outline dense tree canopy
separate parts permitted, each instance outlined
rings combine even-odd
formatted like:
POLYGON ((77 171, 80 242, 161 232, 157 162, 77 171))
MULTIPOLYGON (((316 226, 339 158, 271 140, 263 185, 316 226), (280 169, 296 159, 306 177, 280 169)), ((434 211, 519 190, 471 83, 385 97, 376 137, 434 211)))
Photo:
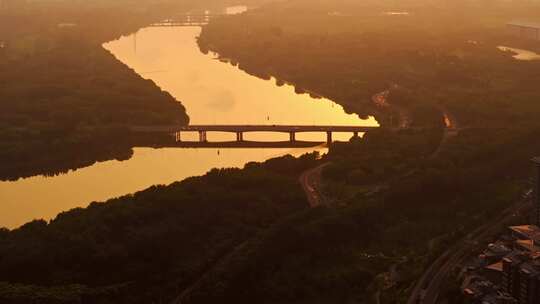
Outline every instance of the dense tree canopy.
POLYGON ((122 10, 123 4, 112 5, 108 10, 89 5, 76 8, 67 4, 43 3, 33 5, 21 11, 8 14, 6 18, 0 18, 0 42, 4 43, 0 57, 0 173, 0 179, 12 179, 38 174, 53 174, 88 165, 98 161, 116 158, 123 159, 130 157, 132 144, 129 140, 127 127, 131 125, 187 124, 189 120, 181 103, 155 85, 152 81, 143 79, 101 47, 101 43, 127 32, 133 31, 164 14, 158 6, 139 4, 148 9, 147 14, 122 10), (66 23, 71 26, 62 27, 66 23))
POLYGON ((365 115, 377 114, 383 124, 388 125, 388 117, 372 104, 372 95, 391 89, 389 103, 395 106, 406 106, 416 124, 422 124, 430 113, 443 107, 454 114, 459 122, 468 126, 512 126, 535 123, 540 107, 536 101, 540 95, 534 84, 540 82, 540 61, 519 61, 512 58, 513 53, 500 51, 497 46, 506 45, 540 51, 540 42, 521 40, 509 35, 505 28, 506 21, 522 18, 540 18, 537 10, 517 6, 486 9, 482 6, 447 8, 410 5, 369 5, 351 1, 323 1, 318 5, 311 5, 306 1, 296 1, 288 4, 278 4, 260 9, 238 17, 222 18, 204 28, 199 41, 200 49, 214 51, 236 63, 249 73, 265 78, 271 76, 294 83, 297 87, 318 93, 344 105, 347 110, 365 115), (407 15, 384 14, 395 10, 409 13, 407 15), (459 10, 460 22, 454 21, 459 10))
MULTIPOLYGON (((210 267, 230 251, 280 219, 307 206, 306 200, 297 178, 301 171, 315 164, 316 155, 306 155, 298 160, 290 156, 268 161, 262 164, 248 164, 244 170, 236 169, 213 170, 203 177, 192 178, 167 186, 157 186, 141 192, 102 203, 93 203, 87 208, 75 209, 61 214, 49 223, 42 221, 31 222, 15 230, 0 232, 0 281, 29 285, 62 286, 77 283, 85 286, 77 296, 81 297, 90 291, 100 295, 107 287, 113 294, 106 293, 105 299, 113 296, 118 303, 149 303, 162 297, 167 298, 174 297, 180 288, 186 288, 210 267)), ((9 295, 9 288, 4 292, 0 287, 0 301, 9 295)))
MULTIPOLYGON (((395 107, 406 109, 415 126, 428 127, 424 130, 374 131, 349 143, 335 144, 322 160, 311 154, 297 159, 286 157, 237 169, 214 170, 206 175, 170 185, 153 187, 143 192, 63 213, 51 222, 35 221, 13 231, 0 230, 0 282, 0 300, 21 303, 138 303, 165 302, 184 294, 183 303, 368 303, 375 294, 382 303, 404 303, 409 287, 431 260, 457 239, 514 202, 527 187, 529 158, 540 153, 538 117, 538 62, 520 62, 495 47, 502 44, 535 49, 538 43, 516 40, 502 32, 503 21, 518 14, 534 16, 534 11, 517 7, 503 14, 494 6, 459 11, 465 15, 462 23, 456 25, 453 5, 438 7, 415 6, 418 1, 407 1, 408 6, 389 7, 387 1, 367 1, 358 7, 358 1, 299 1, 276 4, 249 14, 219 20, 205 28, 200 39, 201 49, 217 51, 250 73, 266 78, 272 75, 297 85, 299 92, 306 89, 331 98, 362 115, 375 114, 386 126, 395 107), (329 205, 309 210, 297 178, 303 170, 328 162, 322 173, 324 194, 329 197, 329 205), (372 104, 371 95, 389 89, 390 110, 379 109, 372 104), (443 113, 455 115, 460 129, 454 137, 442 127, 443 113), (390 8, 410 11, 410 16, 382 14, 390 8), (398 274, 398 280, 388 280, 392 270, 398 274)), ((68 125, 105 135, 122 128, 100 129, 91 123, 118 119, 127 124, 142 120, 149 124, 172 118, 166 115, 147 115, 163 110, 159 105, 148 106, 131 93, 137 91, 167 102, 171 98, 144 80, 127 77, 122 84, 102 76, 75 80, 55 73, 71 85, 49 84, 44 76, 24 94, 44 95, 62 108, 84 94, 75 89, 83 80, 91 95, 116 110, 124 110, 126 99, 117 98, 118 104, 107 104, 108 97, 121 95, 135 104, 126 116, 103 112, 87 99, 80 104, 97 112, 89 116, 73 107, 80 120, 72 122, 62 109, 48 109, 51 117, 63 117, 68 125), (110 96, 100 91, 111 87, 110 96)), ((34 124, 29 107, 6 118, 23 126, 34 124)), ((32 139, 25 126, 2 135, 10 138, 20 133, 32 139)), ((69 129, 56 126, 39 133, 53 135, 69 129)), ((110 61, 110 55, 90 53, 97 60, 110 61)), ((26 105, 41 99, 24 99, 26 105)), ((75 60, 86 69, 96 68, 75 60)), ((28 62, 43 69, 44 63, 28 62)))

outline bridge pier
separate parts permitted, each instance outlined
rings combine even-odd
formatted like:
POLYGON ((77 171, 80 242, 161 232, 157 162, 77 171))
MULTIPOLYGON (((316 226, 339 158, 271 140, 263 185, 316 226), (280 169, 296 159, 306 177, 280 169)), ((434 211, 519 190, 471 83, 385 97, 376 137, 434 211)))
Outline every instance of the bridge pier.
POLYGON ((207 136, 206 131, 199 131, 199 141, 202 142, 207 142, 207 136))
POLYGON ((332 133, 333 132, 329 131, 327 133, 327 143, 328 145, 332 144, 332 133))
POLYGON ((242 142, 244 141, 243 136, 243 132, 238 132, 236 133, 237 137, 237 142, 242 142))
POLYGON ((175 140, 176 142, 180 142, 182 141, 181 136, 181 132, 175 132, 175 140))
POLYGON ((295 132, 291 132, 289 133, 290 137, 290 142, 296 142, 296 136, 295 138, 296 133, 295 132))

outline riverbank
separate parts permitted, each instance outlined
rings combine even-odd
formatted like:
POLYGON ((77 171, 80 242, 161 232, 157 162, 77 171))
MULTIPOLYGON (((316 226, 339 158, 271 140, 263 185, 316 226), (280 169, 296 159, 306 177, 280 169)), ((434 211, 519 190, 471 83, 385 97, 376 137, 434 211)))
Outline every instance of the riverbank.
MULTIPOLYGON (((540 153, 540 129, 535 123, 539 112, 536 105, 526 100, 539 93, 527 81, 506 76, 532 67, 518 63, 491 47, 470 50, 467 42, 456 44, 464 54, 424 43, 407 45, 407 36, 394 35, 368 47, 380 56, 360 58, 353 54, 369 54, 360 43, 351 47, 351 37, 344 34, 306 36, 264 27, 282 14, 268 14, 261 28, 245 26, 244 16, 222 22, 233 37, 227 41, 252 46, 260 67, 280 67, 299 79, 299 85, 311 83, 314 91, 348 98, 356 105, 371 101, 371 88, 378 93, 389 87, 387 82, 399 71, 400 90, 394 90, 392 102, 413 110, 414 123, 432 128, 391 132, 381 129, 368 133, 364 138, 331 145, 329 154, 321 159, 312 154, 296 159, 285 157, 258 164, 249 164, 243 169, 214 170, 208 174, 168 186, 155 187, 139 193, 63 213, 50 223, 35 221, 12 231, 0 230, 0 281, 12 282, 1 286, 0 299, 30 301, 44 294, 61 303, 134 303, 167 302, 182 294, 187 304, 220 302, 233 303, 339 303, 364 302, 376 293, 381 303, 403 303, 415 280, 433 259, 467 231, 496 216, 526 187, 530 156, 540 153), (323 191, 332 196, 333 206, 310 208, 298 180, 301 172, 328 162, 321 172, 323 191), (448 110, 469 127, 447 141, 443 149, 438 149, 443 135, 440 103, 449 106, 448 110), (364 77, 380 66, 385 67, 385 75, 374 75, 374 84, 364 77), (283 54, 275 62, 267 60, 268 53, 283 48, 283 54), (389 268, 397 278, 390 287, 384 281, 389 268), (477 68, 486 68, 495 76, 484 78, 477 68), (249 41, 235 38, 251 31, 249 41), (376 59, 369 68, 363 66, 367 58, 376 59), (69 293, 70 299, 58 297, 59 290, 69 293), (47 287, 22 289, 21 284, 47 287), (501 82, 509 85, 495 92, 501 82), (380 183, 386 183, 384 191, 378 191, 380 183), (82 286, 78 292, 73 293, 73 286, 82 286), (395 48, 404 42, 406 48, 395 48)), ((283 115, 299 116, 290 103, 283 115)), ((377 36, 368 36, 368 42, 377 42, 377 36)), ((267 102, 268 108, 276 108, 276 103, 267 102)), ((317 26, 334 24, 312 22, 317 26)))
POLYGON ((146 303, 158 301, 169 301, 178 295, 178 291, 195 281, 233 248, 267 229, 274 223, 307 207, 308 203, 296 177, 301 172, 317 163, 317 154, 310 154, 297 159, 290 156, 267 161, 261 164, 251 163, 243 169, 216 169, 201 177, 195 177, 167 186, 156 186, 141 192, 102 203, 93 203, 87 208, 80 208, 62 213, 53 222, 34 221, 12 231, 0 229, 0 281, 13 283, 0 285, 0 300, 27 303, 37 300, 47 303, 111 303, 146 303))
POLYGON ((140 4, 142 11, 122 10, 127 4, 112 4, 105 13, 100 6, 85 5, 77 7, 68 4, 43 3, 29 5, 17 11, 6 11, 0 22, 1 31, 0 36, 4 44, 0 57, 0 78, 6 89, 0 92, 2 110, 0 126, 0 180, 11 180, 40 174, 54 175, 91 165, 98 161, 129 158, 133 152, 126 126, 132 125, 187 124, 189 120, 181 103, 150 81, 144 80, 101 47, 102 42, 136 30, 168 13, 171 9, 180 10, 186 5, 140 4), (6 25, 23 23, 27 25, 14 28, 6 25), (54 11, 54 14, 42 14, 43 10, 54 11))
POLYGON ((92 164, 97 161, 112 159, 125 159, 130 158, 132 145, 129 138, 130 133, 126 126, 133 125, 187 124, 189 120, 182 105, 170 95, 160 90, 154 83, 142 79, 104 50, 74 43, 64 46, 25 60, 25 64, 15 61, 5 64, 0 72, 0 78, 10 89, 0 92, 3 101, 0 128, 0 158, 2 165, 0 171, 0 179, 15 179, 39 174, 53 175, 92 164), (56 64, 58 68, 49 68, 51 63, 56 64), (13 98, 17 98, 17 103, 13 105, 13 98))
MULTIPOLYGON (((365 138, 334 145, 329 154, 321 159, 312 154, 296 159, 289 156, 259 164, 251 163, 243 169, 214 170, 205 176, 192 178, 169 186, 157 186, 139 193, 63 213, 51 222, 35 221, 13 231, 1 230, 0 235, 0 280, 41 286, 47 281, 46 295, 59 298, 62 290, 78 301, 88 298, 89 303, 147 303, 151 301, 169 301, 182 294, 186 303, 207 303, 219 299, 229 302, 252 303, 256 299, 265 298, 270 303, 295 303, 317 299, 322 303, 335 303, 337 297, 349 300, 364 298, 379 288, 379 277, 398 261, 409 261, 395 270, 399 277, 395 286, 382 292, 382 298, 391 303, 399 299, 428 262, 465 231, 495 214, 521 189, 511 180, 499 179, 500 174, 519 176, 519 168, 507 154, 488 159, 479 154, 502 148, 509 144, 519 147, 537 133, 517 138, 511 143, 484 136, 491 143, 480 150, 473 151, 452 169, 440 163, 449 156, 442 154, 434 161, 430 156, 439 144, 441 132, 415 131, 388 132, 382 129, 368 133, 365 138), (324 163, 330 163, 321 172, 325 195, 331 195, 333 206, 310 208, 299 180, 301 173, 324 163), (389 181, 386 191, 374 193, 369 186, 385 180, 389 181), (504 163, 505 170, 496 169, 486 176, 486 168, 493 168, 493 163, 504 163), (36 275, 34 268, 25 265, 40 265, 41 275, 36 275), (82 286, 77 293, 68 287, 73 284, 82 286), (515 166, 512 172, 506 170, 511 162, 515 166), (285 281, 292 284, 276 284, 285 281)), ((21 293, 21 285, 9 285, 0 294, 0 299, 16 295, 19 300, 38 295, 35 288, 21 293)), ((513 152, 527 155, 529 146, 513 152)), ((40 299, 47 299, 42 289, 40 299)))
MULTIPOLYGON (((151 80, 157 86, 168 92, 185 106, 192 124, 248 124, 353 125, 378 126, 374 119, 361 120, 357 115, 344 113, 342 107, 327 99, 314 99, 306 94, 296 94, 294 88, 288 85, 276 86, 273 81, 265 81, 247 74, 236 68, 216 60, 214 56, 202 54, 197 47, 196 38, 200 32, 200 28, 194 27, 166 28, 149 27, 138 31, 136 35, 129 35, 107 43, 103 46, 121 62, 128 66, 131 72, 151 80)), ((232 149, 215 147, 195 149, 154 148, 135 148, 131 157, 123 161, 109 160, 51 177, 36 176, 12 182, 0 182, 0 197, 4 203, 0 207, 0 226, 15 228, 35 218, 52 219, 60 212, 77 207, 86 207, 91 201, 102 201, 143 190, 157 184, 166 185, 194 176, 201 176, 213 168, 243 167, 247 163, 253 161, 261 162, 274 157, 290 154, 298 156, 313 151, 327 152, 326 147, 304 149, 278 148, 269 149, 255 148, 245 149, 240 147, 232 149)), ((244 140, 265 142, 272 141, 289 141, 289 134, 249 133, 244 134, 244 140)), ((320 133, 297 134, 297 141, 309 141, 326 142, 326 134, 320 133)), ((232 141, 236 140, 235 134, 210 133, 207 140, 214 142, 232 141)), ((107 152, 113 145, 80 146, 81 153, 107 152)), ((129 143, 129 139, 121 134, 111 133, 113 144, 129 143)), ((348 141, 353 133, 336 133, 332 138, 337 141, 348 141)), ((198 134, 193 134, 183 133, 183 140, 198 140, 198 134)), ((61 151, 46 157, 62 156, 61 151)))
MULTIPOLYGON (((365 115, 377 115, 382 125, 389 125, 392 119, 386 113, 379 113, 371 101, 372 96, 394 86, 401 89, 390 92, 389 103, 403 107, 409 112, 413 124, 436 124, 432 116, 442 106, 452 113, 463 126, 485 127, 490 126, 504 126, 504 122, 524 124, 535 123, 523 113, 540 111, 535 104, 527 101, 527 96, 535 93, 531 89, 533 75, 524 72, 525 63, 516 62, 512 56, 497 49, 498 45, 525 45, 505 32, 505 20, 524 13, 527 9, 483 12, 471 7, 459 28, 452 27, 452 9, 439 11, 429 7, 411 7, 412 17, 389 16, 376 13, 381 7, 349 8, 355 18, 330 15, 319 7, 301 14, 295 13, 305 8, 303 1, 293 5, 273 5, 238 17, 219 20, 205 27, 198 41, 202 51, 214 51, 236 63, 251 74, 291 81, 301 90, 314 91, 343 105, 347 111, 365 115), (320 24, 328 25, 326 31, 321 34, 320 24), (518 99, 520 110, 516 110, 516 102, 507 102, 518 99), (486 99, 493 100, 490 104, 482 103, 486 99)), ((526 62, 529 69, 538 66, 538 61, 526 62)), ((534 50, 534 42, 528 42, 529 49, 534 50)))
MULTIPOLYGON (((512 55, 496 48, 500 45, 528 45, 527 49, 535 49, 536 42, 523 43, 505 33, 505 20, 531 14, 527 8, 493 8, 487 11, 477 7, 459 8, 463 20, 456 28, 454 8, 437 8, 427 5, 402 9, 412 13, 406 17, 386 16, 377 13, 384 5, 343 4, 339 11, 347 11, 351 17, 329 14, 326 6, 336 9, 329 0, 313 8, 307 2, 300 1, 294 4, 277 4, 239 17, 222 20, 205 27, 199 41, 202 50, 218 52, 254 75, 287 79, 299 86, 331 98, 351 111, 374 113, 372 96, 391 87, 386 97, 389 103, 407 112, 411 126, 426 126, 434 128, 429 147, 436 147, 412 165, 403 159, 394 168, 384 156, 353 154, 354 145, 336 146, 333 151, 342 149, 339 158, 322 172, 325 194, 330 194, 337 204, 366 208, 376 201, 379 205, 373 210, 399 210, 398 219, 380 230, 376 237, 382 243, 378 250, 400 262, 404 256, 411 262, 398 271, 401 279, 391 287, 385 286, 383 279, 360 283, 365 288, 356 295, 378 294, 381 303, 401 303, 405 301, 411 284, 444 248, 458 239, 463 227, 480 225, 483 220, 494 217, 516 198, 528 177, 528 160, 540 152, 535 138, 540 129, 537 119, 540 108, 533 100, 540 98, 540 93, 534 84, 540 80, 530 71, 538 68, 538 61, 517 61, 512 55), (456 120, 465 129, 442 132, 442 126, 453 128, 456 120), (456 215, 456 227, 446 226, 451 221, 448 214, 456 215), (400 176, 398 169, 407 168, 408 163, 411 174, 400 176), (415 229, 420 227, 435 232, 429 236, 415 229), (421 220, 430 212, 433 222, 421 220), (424 235, 416 240, 409 241, 411 235, 424 235), (378 186, 384 182, 386 187, 382 190, 378 186)), ((321 276, 339 271, 339 264, 334 253, 322 254, 327 264, 321 267, 321 276)), ((324 291, 311 286, 294 290, 307 298, 324 299, 324 291)), ((309 275, 301 268, 287 265, 288 277, 299 276, 293 286, 309 275)), ((369 223, 356 230, 340 230, 344 234, 353 232, 366 233, 379 223, 369 223)), ((348 265, 363 265, 352 253, 344 252, 339 260, 350 259, 348 265)), ((382 125, 392 124, 392 117, 380 112, 378 118, 382 125)), ((418 138, 403 136, 401 145, 416 145, 418 138)), ((356 214, 349 218, 340 214, 339 221, 359 221, 364 215, 356 214)), ((366 244, 355 244, 347 249, 353 252, 365 249, 366 244)), ((278 279, 270 270, 261 277, 278 279)), ((384 221, 393 215, 386 214, 374 217, 384 221)), ((348 294, 344 289, 333 296, 348 294)), ((209 295, 213 292, 210 287, 204 291, 209 295)), ((310 250, 319 251, 318 247, 312 246, 310 250)), ((231 295, 238 286, 230 288, 231 295)))

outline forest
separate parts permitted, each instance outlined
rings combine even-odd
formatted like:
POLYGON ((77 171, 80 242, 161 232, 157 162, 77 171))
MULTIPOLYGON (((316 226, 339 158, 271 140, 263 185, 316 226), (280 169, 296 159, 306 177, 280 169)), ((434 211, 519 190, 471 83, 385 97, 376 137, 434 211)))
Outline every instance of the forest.
POLYGON ((0 107, 0 180, 15 179, 39 174, 52 175, 90 165, 97 161, 129 158, 132 153, 128 127, 132 125, 186 125, 189 119, 182 104, 151 81, 143 79, 102 47, 102 43, 134 31, 162 15, 165 9, 147 4, 143 5, 147 10, 138 13, 123 9, 127 3, 114 5, 104 12, 104 8, 90 5, 83 8, 44 2, 43 7, 37 4, 21 11, 5 13, 7 18, 0 18, 0 40, 6 43, 0 54, 0 107))
POLYGON ((316 163, 317 154, 307 154, 298 159, 291 156, 270 160, 261 164, 250 163, 243 169, 216 169, 201 177, 192 178, 166 186, 156 186, 144 191, 102 203, 93 203, 87 208, 80 208, 62 213, 49 223, 45 221, 34 221, 12 231, 0 230, 0 281, 11 282, 0 284, 0 302, 19 303, 99 303, 149 303, 170 300, 183 288, 187 288, 224 256, 279 220, 306 207, 307 202, 296 176, 316 163))
MULTIPOLYGON (((132 0, 108 1, 21 1, 18 5, 6 10, 0 10, 0 104, 0 180, 12 180, 37 175, 55 175, 111 159, 125 160, 131 157, 134 143, 128 139, 133 137, 127 130, 129 126, 188 124, 189 118, 181 103, 151 81, 145 80, 104 50, 101 44, 135 32, 152 23, 189 10, 234 4, 239 2, 231 0, 136 1, 132 0)), ((244 4, 260 4, 269 0, 247 0, 244 4)))
MULTIPOLYGON (((320 1, 314 6, 303 0, 272 4, 240 16, 220 18, 203 29, 199 42, 202 52, 215 51, 252 75, 296 84, 298 93, 307 90, 328 97, 361 116, 375 115, 384 126, 395 126, 390 118, 402 111, 411 118, 413 128, 375 130, 347 143, 332 144, 327 155, 308 154, 298 158, 288 156, 257 164, 252 162, 241 169, 220 169, 167 186, 156 186, 141 192, 66 212, 49 222, 40 219, 13 230, 0 230, 0 303, 162 303, 180 299, 185 303, 374 303, 405 303, 413 283, 443 250, 520 198, 529 187, 530 158, 540 154, 539 93, 535 85, 540 79, 539 61, 518 61, 496 47, 503 44, 540 51, 538 43, 516 39, 504 32, 504 22, 517 16, 535 17, 538 11, 516 6, 510 9, 467 7, 461 24, 454 22, 457 8, 422 6, 413 1, 397 8, 384 1, 320 1), (323 191, 330 203, 317 208, 309 208, 298 178, 303 171, 327 163, 322 173, 323 191), (387 108, 374 105, 372 95, 389 90, 387 108), (452 117, 454 130, 445 127, 445 115, 452 117), (389 9, 408 12, 400 15, 385 14, 389 9)), ((68 103, 83 84, 115 94, 137 92, 129 99, 130 115, 115 116, 92 103, 76 103, 94 110, 90 117, 73 109, 83 123, 77 128, 91 128, 93 122, 156 123, 184 116, 168 116, 172 99, 148 82, 126 74, 131 80, 119 84, 107 78, 84 78, 65 87, 38 88, 58 104, 68 103), (145 94, 163 102, 151 106, 135 97, 145 94)), ((20 117, 5 116, 25 132, 38 120, 48 121, 21 110, 20 117)), ((124 130, 113 124, 114 129, 91 129, 105 137, 124 130)), ((126 106, 124 98, 115 99, 117 104, 102 96, 111 108, 126 106)), ((67 117, 60 109, 48 109, 50 117, 67 117)), ((110 56, 102 53, 96 60, 111 60, 110 56)))
POLYGON ((128 126, 133 125, 186 124, 189 120, 182 105, 167 93, 162 91, 151 81, 142 79, 130 69, 120 63, 105 50, 72 43, 36 56, 29 56, 21 66, 15 61, 4 65, 0 70, 0 81, 7 87, 0 91, 0 100, 3 110, 0 114, 0 157, 2 165, 0 172, 0 178, 35 175, 37 173, 55 173, 72 168, 90 164, 97 160, 112 158, 128 159, 131 151, 128 126))
POLYGON ((479 130, 456 138, 444 153, 433 156, 440 133, 429 134, 406 131, 402 133, 370 132, 362 139, 342 146, 335 145, 323 160, 331 162, 324 172, 325 194, 333 199, 328 207, 304 210, 278 223, 252 241, 204 278, 197 289, 191 290, 188 303, 209 303, 219 300, 227 302, 248 303, 264 299, 263 303, 394 303, 406 303, 412 284, 441 252, 470 231, 513 203, 528 186, 528 158, 531 153, 540 153, 540 144, 529 141, 540 134, 539 130, 502 139, 479 130), (470 143, 479 141, 479 135, 484 144, 478 149, 466 149, 470 143), (502 154, 497 152, 509 146, 517 147, 511 152, 502 154))
POLYGON ((389 125, 392 111, 404 107, 412 117, 412 121, 418 123, 431 116, 429 112, 444 109, 452 113, 459 123, 470 127, 511 126, 534 124, 536 120, 533 114, 540 112, 539 104, 531 101, 540 97, 535 85, 539 80, 540 61, 516 61, 510 52, 502 52, 497 47, 506 45, 533 50, 540 50, 540 42, 517 39, 505 30, 506 22, 520 18, 540 18, 538 11, 517 6, 488 9, 484 6, 461 6, 457 4, 455 9, 426 6, 405 6, 385 5, 386 1, 376 4, 341 0, 343 1, 323 1, 314 7, 309 1, 296 1, 285 4, 270 5, 241 16, 221 18, 203 29, 198 41, 202 52, 213 51, 237 64, 248 73, 264 78, 273 77, 296 85, 298 91, 307 90, 331 99, 343 105, 347 111, 365 116, 374 114, 383 125, 389 125), (390 89, 389 103, 396 109, 380 109, 373 104, 372 95, 390 89), (385 14, 390 11, 406 12, 405 15, 385 14), (455 24, 455 15, 461 16, 460 24, 455 24))
POLYGON ((539 18, 538 10, 517 5, 500 7, 488 4, 464 6, 465 1, 455 2, 456 7, 416 6, 387 6, 383 2, 367 6, 349 1, 321 1, 321 5, 311 6, 306 1, 278 4, 233 18, 223 18, 205 27, 199 40, 200 50, 216 52, 250 74, 266 79, 271 76, 295 84, 298 91, 316 92, 341 104, 349 111, 363 115, 373 114, 383 126, 399 126, 395 117, 406 116, 414 127, 428 127, 434 131, 416 137, 403 131, 395 143, 388 134, 374 143, 377 134, 366 134, 366 140, 331 147, 328 157, 331 162, 323 172, 326 193, 342 208, 328 210, 314 219, 304 218, 271 235, 261 237, 257 249, 239 254, 244 263, 231 262, 232 270, 225 268, 208 281, 204 289, 196 294, 195 303, 203 303, 225 296, 242 303, 245 299, 272 298, 271 303, 405 303, 413 281, 428 267, 433 258, 468 231, 520 199, 521 194, 527 189, 531 171, 530 159, 538 154, 540 95, 536 85, 540 80, 540 61, 521 61, 513 58, 514 53, 500 51, 499 46, 510 46, 539 52, 540 44, 536 41, 519 39, 509 34, 505 27, 506 22, 522 18, 539 18), (266 251, 277 247, 278 252, 293 252, 281 260, 265 259, 266 251), (253 276, 266 284, 249 285, 250 294, 238 296, 242 285, 254 281, 253 276), (259 265, 250 280, 241 280, 248 272, 243 263, 259 265), (384 106, 374 103, 374 95, 388 91, 384 106), (449 125, 453 130, 441 130, 443 120, 449 125), (222 277, 230 284, 223 288, 222 277), (287 284, 275 285, 283 279, 287 284))
POLYGON ((159 186, 131 195, 63 213, 51 222, 35 221, 14 230, 0 232, 0 283, 0 298, 27 303, 36 298, 43 303, 129 303, 168 302, 181 295, 184 303, 208 303, 216 301, 243 303, 351 303, 368 303, 378 291, 381 303, 403 303, 411 284, 444 248, 510 204, 527 186, 528 169, 527 158, 530 153, 540 153, 540 143, 529 140, 540 135, 538 130, 513 136, 494 136, 488 131, 467 132, 453 139, 446 149, 435 156, 442 135, 439 131, 374 131, 357 140, 332 146, 329 154, 321 158, 315 154, 274 159, 261 164, 251 163, 243 169, 213 170, 204 176, 191 178, 168 186, 159 186), (331 163, 323 173, 324 193, 333 199, 329 205, 310 209, 298 180, 300 173, 321 163, 331 163), (386 278, 393 267, 399 274, 397 281, 388 283, 386 278), (476 149, 467 149, 469 144, 482 140, 483 145, 476 149), (496 153, 510 145, 516 147, 511 153, 496 153))

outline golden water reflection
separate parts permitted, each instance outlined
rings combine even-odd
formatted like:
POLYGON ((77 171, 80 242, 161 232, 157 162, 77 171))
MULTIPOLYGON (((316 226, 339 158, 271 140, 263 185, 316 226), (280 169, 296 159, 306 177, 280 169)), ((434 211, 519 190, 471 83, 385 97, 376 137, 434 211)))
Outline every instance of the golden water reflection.
POLYGON ((499 46, 498 49, 504 52, 509 52, 514 53, 513 58, 517 60, 528 61, 536 60, 540 60, 540 54, 537 53, 532 51, 517 48, 513 48, 504 46, 499 46))
MULTIPOLYGON (((108 43, 104 47, 109 50, 119 59, 145 78, 151 79, 164 90, 169 92, 184 104, 193 124, 297 124, 358 125, 377 126, 375 119, 362 120, 356 115, 346 114, 340 106, 326 99, 314 99, 307 95, 296 95, 292 86, 276 87, 275 80, 267 81, 248 75, 232 65, 215 60, 214 55, 204 55, 197 49, 196 40, 201 28, 193 27, 175 28, 146 28, 133 35, 108 43)), ((215 167, 241 167, 249 161, 261 161, 289 153, 299 155, 315 149, 160 149, 136 148, 133 157, 127 161, 108 161, 55 177, 34 177, 12 182, 0 182, 0 225, 12 228, 36 218, 50 219, 60 212, 71 208, 87 206, 91 201, 102 201, 144 189, 154 184, 168 184, 192 176, 201 175, 215 167)), ((288 140, 288 134, 245 134, 247 140, 288 140)), ((326 141, 326 133, 299 133, 296 139, 326 141)), ((209 133, 209 140, 221 141, 235 139, 235 134, 209 133)), ((352 134, 337 134, 333 136, 337 140, 348 140, 352 134)))

